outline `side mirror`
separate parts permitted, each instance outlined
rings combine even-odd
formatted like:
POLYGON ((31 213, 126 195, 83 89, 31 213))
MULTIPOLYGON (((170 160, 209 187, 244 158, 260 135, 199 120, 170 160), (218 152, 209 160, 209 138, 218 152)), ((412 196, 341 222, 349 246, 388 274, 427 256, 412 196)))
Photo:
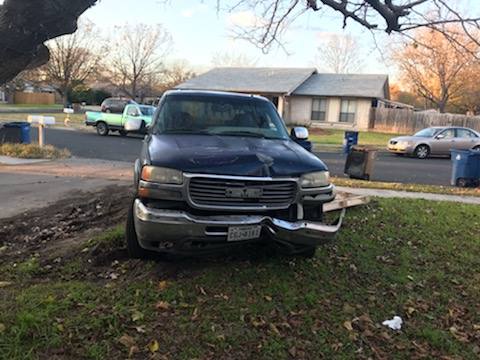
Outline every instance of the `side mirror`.
POLYGON ((127 131, 134 131, 132 132, 139 131, 141 128, 142 124, 142 120, 138 119, 130 119, 125 122, 124 129, 127 131))
POLYGON ((438 141, 439 140, 444 139, 446 137, 445 134, 440 134, 435 137, 438 141))
POLYGON ((309 134, 308 129, 307 129, 304 127, 294 127, 291 132, 291 137, 295 140, 307 140, 309 136, 309 134))

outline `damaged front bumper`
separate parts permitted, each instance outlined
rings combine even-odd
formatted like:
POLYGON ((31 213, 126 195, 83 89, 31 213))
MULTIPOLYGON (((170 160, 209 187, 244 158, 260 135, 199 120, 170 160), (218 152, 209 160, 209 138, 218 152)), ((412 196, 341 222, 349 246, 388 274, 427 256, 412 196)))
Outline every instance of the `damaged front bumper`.
POLYGON ((315 222, 301 220, 292 222, 262 215, 228 215, 198 216, 190 214, 184 211, 159 209, 146 206, 139 198, 134 201, 134 222, 138 241, 141 247, 147 250, 165 252, 188 253, 214 250, 228 246, 235 243, 227 241, 229 227, 248 226, 258 225, 262 227, 262 237, 267 236, 273 240, 288 247, 309 246, 315 246, 334 239, 341 226, 345 213, 344 209, 338 220, 331 225, 315 222))

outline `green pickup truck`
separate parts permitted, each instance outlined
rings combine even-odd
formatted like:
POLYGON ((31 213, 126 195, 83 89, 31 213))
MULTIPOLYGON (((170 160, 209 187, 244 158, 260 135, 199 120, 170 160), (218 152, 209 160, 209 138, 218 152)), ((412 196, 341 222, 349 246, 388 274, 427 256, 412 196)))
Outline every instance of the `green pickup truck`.
POLYGON ((88 126, 92 126, 96 127, 97 133, 102 136, 107 136, 110 131, 118 131, 121 136, 125 136, 130 132, 145 133, 152 121, 153 115, 155 111, 155 107, 151 106, 135 104, 128 104, 125 108, 122 114, 107 113, 101 112, 86 112, 85 117, 85 124, 88 126), (140 126, 133 126, 135 127, 128 126, 132 123, 139 123, 140 126), (130 128, 138 128, 141 130, 130 130, 130 128))

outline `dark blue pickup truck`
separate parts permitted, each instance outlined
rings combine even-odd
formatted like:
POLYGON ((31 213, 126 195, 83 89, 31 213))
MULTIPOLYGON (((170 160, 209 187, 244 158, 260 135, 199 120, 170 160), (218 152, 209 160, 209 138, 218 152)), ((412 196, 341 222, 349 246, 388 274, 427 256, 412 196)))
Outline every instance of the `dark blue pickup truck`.
POLYGON ((323 224, 323 205, 336 197, 334 187, 330 182, 328 170, 325 164, 307 149, 311 149, 306 128, 293 128, 291 135, 272 103, 263 97, 228 93, 200 91, 169 91, 162 97, 145 141, 140 157, 135 164, 135 184, 136 194, 128 213, 126 237, 129 252, 132 257, 143 257, 152 252, 189 255, 210 252, 245 242, 270 241, 290 253, 313 256, 318 245, 333 238, 341 227, 343 213, 335 224, 323 224))

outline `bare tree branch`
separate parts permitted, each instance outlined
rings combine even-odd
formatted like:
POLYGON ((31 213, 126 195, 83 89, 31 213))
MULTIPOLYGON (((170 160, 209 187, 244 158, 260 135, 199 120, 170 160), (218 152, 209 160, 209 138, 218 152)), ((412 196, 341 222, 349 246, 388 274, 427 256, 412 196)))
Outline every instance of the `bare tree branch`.
POLYGON ((318 12, 323 9, 329 9, 341 14, 343 18, 343 27, 347 26, 348 20, 351 20, 370 30, 383 31, 389 34, 394 33, 406 34, 418 28, 427 27, 436 31, 442 31, 442 25, 449 24, 460 24, 464 32, 474 41, 480 41, 478 34, 480 30, 480 16, 467 16, 456 9, 445 0, 309 0, 300 1, 286 0, 239 0, 232 9, 238 10, 249 10, 256 14, 259 18, 258 22, 253 26, 242 27, 234 30, 235 35, 240 38, 249 40, 265 51, 269 50, 272 44, 281 44, 281 36, 283 32, 294 20, 308 11, 318 12))
POLYGON ((147 90, 160 76, 165 69, 164 67, 165 57, 171 49, 172 41, 170 34, 160 25, 154 26, 150 26, 143 24, 133 26, 127 25, 120 29, 116 38, 112 40, 113 46, 113 54, 109 76, 111 82, 125 94, 134 99, 144 97, 147 90))
POLYGON ((335 35, 328 41, 318 48, 317 55, 315 59, 315 66, 322 71, 337 73, 348 73, 357 72, 363 64, 362 57, 360 56, 361 48, 359 44, 354 38, 349 35, 345 36, 335 35))

